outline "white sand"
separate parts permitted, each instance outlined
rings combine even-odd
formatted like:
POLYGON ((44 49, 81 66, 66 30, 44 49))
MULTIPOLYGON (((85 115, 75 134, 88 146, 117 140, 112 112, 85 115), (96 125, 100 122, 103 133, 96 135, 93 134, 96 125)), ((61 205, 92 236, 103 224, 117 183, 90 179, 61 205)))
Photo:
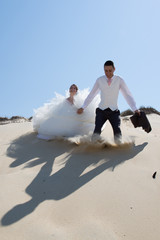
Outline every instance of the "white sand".
MULTIPOLYGON (((124 138, 132 137, 135 142, 135 146, 130 147, 112 148, 99 148, 79 146, 60 140, 56 140, 48 142, 36 138, 36 134, 32 132, 32 124, 27 122, 23 123, 13 123, 0 126, 0 217, 1 221, 0 232, 0 239, 3 240, 53 240, 117 240, 121 239, 134 240, 158 240, 160 236, 160 126, 160 116, 152 114, 148 116, 152 127, 152 132, 147 133, 140 128, 134 128, 130 121, 122 122, 122 130, 124 138), (155 179, 151 178, 154 172, 157 172, 155 179)), ((110 125, 108 124, 103 132, 103 136, 107 136, 111 138, 112 132, 110 125)))

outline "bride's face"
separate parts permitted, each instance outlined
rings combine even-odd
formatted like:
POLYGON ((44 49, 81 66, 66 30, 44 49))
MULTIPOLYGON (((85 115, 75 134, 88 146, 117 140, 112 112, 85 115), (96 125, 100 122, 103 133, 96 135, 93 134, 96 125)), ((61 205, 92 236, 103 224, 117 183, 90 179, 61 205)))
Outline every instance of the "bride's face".
POLYGON ((69 88, 70 95, 75 95, 77 92, 77 87, 75 85, 71 85, 70 90, 69 88))

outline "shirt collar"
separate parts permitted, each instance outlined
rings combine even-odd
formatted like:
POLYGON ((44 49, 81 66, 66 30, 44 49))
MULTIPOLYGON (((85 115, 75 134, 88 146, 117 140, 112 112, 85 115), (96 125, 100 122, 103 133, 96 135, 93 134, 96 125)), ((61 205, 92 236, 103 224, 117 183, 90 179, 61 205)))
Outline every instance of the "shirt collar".
MULTIPOLYGON (((115 75, 113 75, 113 78, 112 76, 111 81, 114 79, 115 75)), ((105 76, 107 81, 109 81, 109 80, 105 74, 105 76)))

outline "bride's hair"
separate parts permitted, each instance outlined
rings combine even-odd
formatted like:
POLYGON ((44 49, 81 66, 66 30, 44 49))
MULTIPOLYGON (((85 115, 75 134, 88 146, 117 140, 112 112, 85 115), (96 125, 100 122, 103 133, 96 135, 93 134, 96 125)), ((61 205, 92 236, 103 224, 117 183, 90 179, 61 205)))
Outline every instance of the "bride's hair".
POLYGON ((75 87, 77 92, 78 90, 78 89, 77 85, 73 84, 72 84, 69 89, 71 89, 71 87, 75 87))

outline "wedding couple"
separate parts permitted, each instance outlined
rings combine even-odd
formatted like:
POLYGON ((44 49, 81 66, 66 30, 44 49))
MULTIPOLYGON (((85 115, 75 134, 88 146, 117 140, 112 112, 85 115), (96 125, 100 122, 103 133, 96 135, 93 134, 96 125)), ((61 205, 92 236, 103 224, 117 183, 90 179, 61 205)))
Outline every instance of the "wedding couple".
MULTIPOLYGON (((113 62, 109 60, 104 63, 104 71, 105 75, 102 76, 97 79, 91 91, 81 104, 77 111, 76 109, 77 114, 75 114, 75 108, 77 108, 76 99, 78 88, 75 84, 71 85, 69 91, 70 95, 65 102, 68 102, 70 106, 74 107, 74 122, 78 122, 78 126, 82 121, 83 128, 86 123, 92 122, 92 128, 88 128, 88 126, 85 128, 86 132, 84 131, 82 132, 88 134, 89 130, 93 129, 92 140, 96 140, 100 138, 101 130, 106 121, 109 120, 113 130, 114 138, 115 142, 117 143, 121 142, 121 137, 122 135, 120 127, 120 112, 117 105, 119 90, 122 93, 128 104, 131 108, 133 112, 138 112, 139 115, 141 113, 137 108, 133 97, 124 81, 121 77, 114 75, 115 67, 113 62), (87 115, 87 111, 88 113, 92 112, 92 121, 83 121, 82 115, 87 115), (97 97, 98 92, 100 94, 99 105, 92 104, 97 97), (94 124, 93 128, 93 111, 94 113, 96 108, 96 114, 94 124), (79 123, 79 119, 81 120, 79 123)), ((47 132, 48 136, 53 137, 53 131, 50 135, 51 130, 50 127, 53 129, 55 128, 55 124, 52 117, 49 116, 47 120, 43 121, 43 125, 48 126, 48 130, 47 132), (48 120, 51 124, 46 124, 48 120)), ((65 128, 69 129, 71 125, 70 123, 68 127, 65 117, 64 116, 64 120, 65 128)), ((45 135, 45 128, 40 126, 39 125, 39 129, 34 128, 38 131, 40 138, 40 129, 43 129, 45 135)), ((78 128, 80 132, 75 133, 81 134, 82 128, 78 128)), ((34 117, 32 121, 36 123, 36 117, 34 117)), ((59 127, 58 128, 62 127, 57 119, 59 127)))

